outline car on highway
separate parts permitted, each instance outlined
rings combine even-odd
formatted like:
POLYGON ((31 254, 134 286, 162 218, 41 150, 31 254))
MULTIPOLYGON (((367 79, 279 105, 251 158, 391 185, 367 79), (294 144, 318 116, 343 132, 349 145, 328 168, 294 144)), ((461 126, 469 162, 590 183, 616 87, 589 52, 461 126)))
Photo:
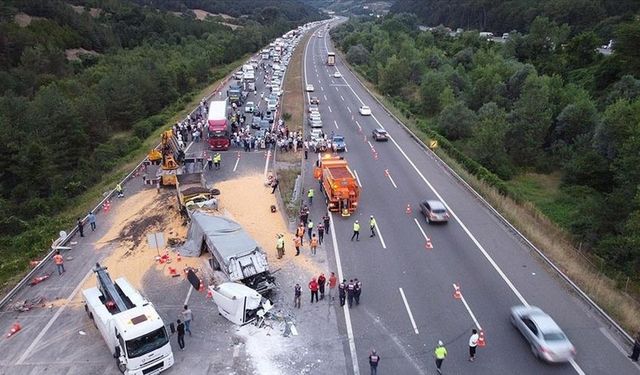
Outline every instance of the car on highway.
POLYGON ((310 106, 309 104, 308 111, 309 113, 316 112, 320 113, 319 112, 319 108, 317 104, 311 104, 310 106))
POLYGON ((388 134, 386 131, 386 130, 379 128, 372 130, 372 138, 376 141, 388 141, 388 134))
POLYGON ((321 128, 323 125, 322 120, 318 117, 314 118, 309 118, 308 122, 310 127, 313 128, 321 128))
POLYGON ((319 104, 319 98, 315 96, 314 96, 310 98, 310 104, 317 104, 315 105, 319 104))
POLYGON ((346 143, 343 135, 334 135, 332 138, 332 147, 334 152, 346 151, 346 143))
POLYGON ((245 105, 245 112, 249 113, 253 113, 255 109, 255 106, 254 102, 250 101, 248 101, 245 105))
POLYGON ((364 105, 360 107, 359 106, 359 111, 360 115, 367 116, 371 115, 372 114, 371 110, 369 106, 364 105))
POLYGON ((237 80, 241 80, 243 78, 243 74, 245 74, 241 71, 239 71, 234 74, 234 78, 237 80))
POLYGON ((437 200, 428 200, 420 203, 420 209, 426 220, 429 224, 439 222, 443 223, 447 223, 449 219, 449 215, 446 208, 443 203, 437 200))
POLYGON ((268 111, 263 115, 263 119, 267 120, 269 123, 273 123, 274 121, 274 116, 273 112, 269 111, 268 111))
POLYGON ((253 129, 260 129, 260 123, 262 120, 260 117, 254 114, 253 119, 252 117, 252 122, 250 126, 253 129))
POLYGON ((306 87, 306 91, 309 92, 313 92, 315 90, 313 85, 311 84, 307 84, 306 87))
POLYGON ((551 317, 538 307, 518 305, 511 308, 510 321, 520 332, 528 342, 533 353, 539 359, 552 363, 567 362, 573 359, 576 355, 576 351, 573 345, 558 325, 551 317))
POLYGON ((269 120, 267 119, 262 119, 259 121, 259 125, 258 129, 261 130, 270 130, 271 128, 271 124, 269 120))
POLYGON ((310 137, 312 141, 317 141, 322 139, 323 138, 323 134, 321 129, 317 128, 315 128, 310 131, 310 137))
POLYGON ((267 108, 269 111, 273 111, 277 108, 278 104, 278 101, 274 99, 269 99, 267 106, 267 108))
POLYGON ((281 96, 282 94, 282 90, 278 87, 272 89, 272 94, 275 94, 277 96, 281 96))
POLYGON ((340 72, 339 71, 335 71, 333 75, 334 78, 341 78, 342 76, 340 72))
POLYGON ((309 114, 309 119, 314 120, 320 120, 321 118, 321 116, 319 112, 314 111, 309 114))

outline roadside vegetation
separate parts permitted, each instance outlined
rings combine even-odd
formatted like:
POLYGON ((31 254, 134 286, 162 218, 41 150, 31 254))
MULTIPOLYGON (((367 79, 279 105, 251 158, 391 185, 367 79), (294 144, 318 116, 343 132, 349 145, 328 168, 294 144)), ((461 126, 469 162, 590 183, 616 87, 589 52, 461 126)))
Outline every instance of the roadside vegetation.
POLYGON ((637 191, 640 181, 638 124, 640 120, 640 66, 635 61, 640 32, 640 21, 619 14, 609 30, 615 35, 616 49, 612 56, 602 56, 596 50, 605 40, 587 25, 577 30, 544 17, 533 18, 526 34, 511 34, 503 44, 479 38, 478 32, 451 33, 442 27, 420 32, 415 15, 397 14, 377 20, 363 18, 349 21, 332 31, 332 36, 350 64, 380 94, 380 98, 424 140, 438 139, 439 152, 535 243, 551 254, 555 261, 629 328, 638 328, 638 312, 636 300, 640 294, 640 220, 640 199, 637 191))
MULTIPOLYGON (((26 271, 30 260, 42 256, 59 230, 67 228, 97 202, 100 194, 130 170, 158 140, 159 128, 173 123, 187 113, 186 108, 198 102, 207 91, 204 87, 226 75, 239 61, 291 28, 315 18, 319 15, 308 8, 290 8, 285 13, 273 7, 273 1, 253 8, 249 16, 236 21, 243 26, 235 30, 210 18, 198 21, 187 8, 181 13, 136 5, 144 1, 117 0, 106 2, 13 0, 0 5, 0 140, 4 148, 0 168, 0 252, 4 259, 0 266, 0 287, 4 288, 26 271), (306 9, 298 14, 294 9, 306 9)), ((243 7, 230 5, 228 10, 242 12, 243 7)))

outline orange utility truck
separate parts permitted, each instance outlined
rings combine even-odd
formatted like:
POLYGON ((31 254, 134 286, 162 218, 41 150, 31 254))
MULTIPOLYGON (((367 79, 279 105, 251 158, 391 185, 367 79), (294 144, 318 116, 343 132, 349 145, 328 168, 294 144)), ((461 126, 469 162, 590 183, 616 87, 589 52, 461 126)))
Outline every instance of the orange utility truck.
POLYGON ((357 209, 360 192, 360 188, 354 175, 350 169, 346 160, 341 157, 328 155, 323 157, 318 161, 318 165, 314 170, 314 176, 320 183, 327 199, 328 209, 333 212, 339 212, 343 216, 349 216, 357 209))

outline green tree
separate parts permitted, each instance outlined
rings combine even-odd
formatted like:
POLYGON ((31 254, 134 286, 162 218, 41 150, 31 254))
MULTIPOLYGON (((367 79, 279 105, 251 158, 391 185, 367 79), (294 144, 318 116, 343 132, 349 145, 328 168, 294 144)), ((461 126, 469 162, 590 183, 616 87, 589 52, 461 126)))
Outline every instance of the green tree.
POLYGON ((505 148, 505 144, 507 133, 509 129, 509 124, 507 120, 507 113, 495 103, 491 102, 482 106, 478 112, 478 116, 477 125, 474 127, 470 141, 471 152, 474 159, 503 179, 510 179, 514 173, 514 169, 505 148))
POLYGON ((427 115, 434 115, 440 112, 441 108, 440 101, 440 96, 442 92, 447 85, 444 77, 440 72, 431 70, 425 73, 422 78, 422 82, 420 88, 420 93, 422 109, 422 112, 427 115))
POLYGON ((636 20, 635 21, 623 24, 619 26, 616 33, 615 46, 615 55, 619 57, 623 64, 623 67, 625 71, 637 77, 640 76, 640 21, 636 20))
POLYGON ((350 47, 348 51, 346 56, 347 60, 350 64, 359 65, 366 64, 369 59, 369 52, 360 44, 354 45, 350 47))
POLYGON ((471 135, 477 120, 475 113, 465 106, 467 105, 459 101, 444 108, 438 118, 438 128, 446 138, 453 141, 469 137, 471 135))

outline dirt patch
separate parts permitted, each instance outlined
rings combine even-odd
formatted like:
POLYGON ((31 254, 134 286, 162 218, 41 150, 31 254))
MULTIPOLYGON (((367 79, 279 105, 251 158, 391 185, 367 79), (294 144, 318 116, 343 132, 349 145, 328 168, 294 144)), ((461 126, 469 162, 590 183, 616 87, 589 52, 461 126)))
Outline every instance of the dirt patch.
MULTIPOLYGON (((98 8, 90 8, 89 13, 93 18, 99 17, 103 10, 98 8)), ((81 14, 85 12, 86 10, 84 6, 72 5, 71 6, 75 12, 81 14)))
POLYGON ((69 49, 65 50, 65 56, 67 60, 72 61, 80 61, 82 55, 89 55, 96 56, 100 55, 98 52, 81 48, 76 48, 78 49, 69 49))
POLYGON ((233 20, 236 18, 229 15, 220 13, 218 14, 214 14, 201 9, 191 9, 191 11, 195 14, 197 19, 199 20, 203 20, 208 16, 217 16, 221 17, 226 20, 233 20))
POLYGON ((32 21, 37 20, 42 20, 46 18, 31 16, 25 13, 17 13, 14 17, 14 21, 21 27, 25 27, 29 26, 32 21))

